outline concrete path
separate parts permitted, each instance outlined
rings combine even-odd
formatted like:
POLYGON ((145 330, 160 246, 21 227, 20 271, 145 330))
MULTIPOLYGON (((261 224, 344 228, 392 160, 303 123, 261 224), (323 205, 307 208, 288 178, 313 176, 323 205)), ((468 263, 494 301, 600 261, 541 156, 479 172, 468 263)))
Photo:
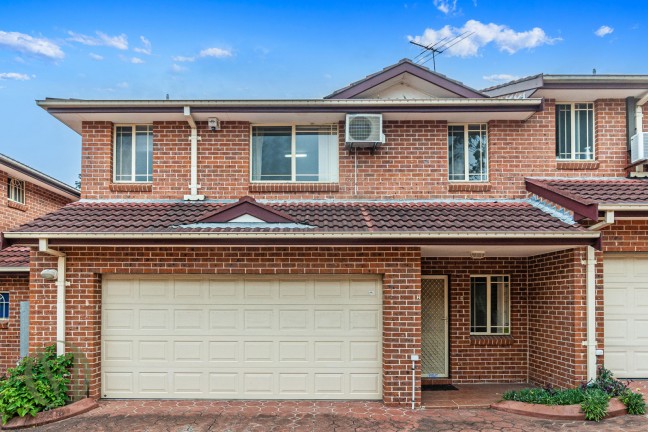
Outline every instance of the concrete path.
POLYGON ((251 431, 320 431, 353 432, 450 431, 573 431, 648 431, 648 416, 625 416, 598 423, 539 420, 500 412, 488 409, 435 409, 411 411, 406 409, 388 408, 379 402, 309 402, 229 401, 113 401, 101 401, 98 409, 71 419, 33 429, 28 431, 111 432, 138 432, 142 431, 195 432, 211 431, 226 432, 251 431))

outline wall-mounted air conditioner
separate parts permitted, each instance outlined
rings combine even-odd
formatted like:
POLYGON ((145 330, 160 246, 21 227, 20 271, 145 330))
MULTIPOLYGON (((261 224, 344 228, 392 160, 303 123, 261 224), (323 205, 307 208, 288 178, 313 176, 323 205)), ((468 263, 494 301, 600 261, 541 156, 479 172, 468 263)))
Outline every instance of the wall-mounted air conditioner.
POLYGON ((380 145, 385 142, 385 137, 382 130, 382 114, 346 114, 346 143, 349 148, 356 148, 369 147, 375 150, 380 145))
POLYGON ((633 163, 642 160, 648 159, 648 132, 642 132, 632 136, 631 141, 631 163, 633 163))

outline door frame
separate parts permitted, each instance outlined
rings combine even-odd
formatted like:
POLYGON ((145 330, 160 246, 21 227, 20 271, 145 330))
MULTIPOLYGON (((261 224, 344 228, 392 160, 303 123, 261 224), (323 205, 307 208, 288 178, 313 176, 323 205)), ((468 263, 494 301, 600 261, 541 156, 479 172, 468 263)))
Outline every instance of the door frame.
MULTIPOLYGON (((434 378, 450 378, 449 359, 450 355, 449 318, 449 275, 422 275, 420 280, 429 279, 444 280, 444 309, 445 319, 444 317, 445 324, 444 328, 445 336, 445 357, 444 361, 446 374, 440 375, 434 378)), ((423 319, 424 310, 421 308, 421 319, 423 319)), ((421 341, 425 335, 421 333, 421 341)), ((426 379, 431 377, 422 377, 426 379)))

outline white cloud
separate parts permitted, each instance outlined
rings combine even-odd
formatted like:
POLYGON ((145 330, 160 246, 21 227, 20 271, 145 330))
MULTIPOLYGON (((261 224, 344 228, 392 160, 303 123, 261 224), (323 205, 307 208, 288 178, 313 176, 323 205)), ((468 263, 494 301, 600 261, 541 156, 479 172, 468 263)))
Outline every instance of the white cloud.
POLYGON ((35 76, 30 77, 29 75, 19 73, 9 72, 7 73, 0 73, 0 80, 12 80, 25 81, 30 80, 30 79, 35 76))
POLYGON ((142 43, 143 47, 139 48, 139 47, 133 49, 134 51, 142 54, 149 55, 152 53, 152 46, 150 40, 143 36, 139 36, 142 43))
POLYGON ((614 29, 613 28, 606 25, 603 25, 594 32, 596 36, 603 37, 609 34, 613 33, 614 29))
POLYGON ((548 37, 542 28, 536 27, 530 30, 518 32, 505 25, 500 25, 492 23, 485 24, 475 20, 469 20, 460 28, 447 25, 438 30, 427 28, 422 35, 408 38, 423 45, 429 45, 434 44, 445 38, 451 39, 467 32, 472 34, 466 38, 447 49, 447 55, 462 57, 478 56, 480 48, 492 43, 500 50, 512 54, 524 48, 530 49, 545 44, 552 44, 562 39, 548 37))
POLYGON ((456 10, 456 6, 457 0, 434 0, 433 2, 435 7, 440 11, 446 15, 455 11, 456 10))
POLYGON ((180 73, 184 72, 188 70, 189 69, 185 67, 174 63, 171 67, 171 71, 174 73, 180 73))
POLYGON ((94 53, 90 53, 89 56, 91 58, 94 60, 99 61, 103 60, 105 58, 102 56, 94 53))
POLYGON ((70 36, 68 40, 90 46, 106 46, 122 50, 128 50, 128 42, 127 37, 124 33, 116 36, 110 36, 100 31, 96 31, 97 37, 74 33, 71 31, 67 31, 70 36))
POLYGON ((233 53, 229 50, 221 48, 216 47, 212 47, 212 48, 205 49, 201 51, 200 50, 199 57, 213 57, 220 58, 231 57, 233 53))
POLYGON ((176 57, 172 57, 173 61, 180 62, 191 62, 195 61, 195 57, 179 56, 174 56, 176 57))
POLYGON ((483 79, 490 82, 501 82, 512 81, 520 78, 521 77, 509 74, 491 74, 493 75, 489 75, 483 76, 483 79))
POLYGON ((136 57, 132 57, 128 60, 132 63, 135 64, 142 64, 146 62, 140 58, 136 57))
POLYGON ((119 82, 121 83, 117 83, 116 86, 118 88, 125 89, 129 87, 129 83, 127 82, 119 82))
POLYGON ((29 35, 17 32, 8 32, 0 31, 0 47, 6 47, 21 52, 36 55, 53 59, 61 59, 65 57, 64 53, 58 45, 48 39, 42 38, 35 38, 29 35))
POLYGON ((171 59, 176 62, 193 62, 200 58, 212 57, 219 58, 224 58, 233 56, 231 50, 215 47, 202 50, 197 56, 175 56, 171 59))

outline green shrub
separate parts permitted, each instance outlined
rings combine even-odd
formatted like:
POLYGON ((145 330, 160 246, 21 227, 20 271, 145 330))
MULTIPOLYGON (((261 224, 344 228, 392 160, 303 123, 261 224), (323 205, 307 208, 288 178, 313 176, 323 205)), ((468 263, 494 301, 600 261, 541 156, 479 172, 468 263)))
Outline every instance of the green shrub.
POLYGON ((612 397, 616 397, 628 390, 628 385, 613 377, 613 373, 609 370, 602 366, 597 369, 597 377, 586 385, 587 388, 598 388, 607 394, 612 397))
POLYGON ((628 414, 637 415, 642 415, 646 413, 646 403, 644 399, 642 394, 633 392, 631 390, 627 390, 619 396, 619 400, 627 407, 628 414))
POLYGON ((549 405, 571 405, 581 403, 584 399, 584 392, 580 389, 555 390, 550 388, 538 388, 536 389, 524 389, 517 391, 509 391, 504 393, 503 398, 505 400, 509 400, 536 404, 549 405))
POLYGON ((17 366, 8 370, 7 375, 0 382, 0 412, 2 416, 2 423, 6 424, 8 420, 16 416, 24 417, 28 414, 34 416, 39 412, 59 407, 65 405, 68 400, 67 392, 70 381, 70 372, 73 362, 73 358, 71 354, 56 356, 56 345, 46 347, 42 354, 32 357, 24 357, 17 366))
POLYGON ((581 408, 585 414, 585 418, 588 420, 592 420, 597 422, 603 419, 607 414, 608 407, 610 396, 599 388, 592 388, 584 391, 584 399, 581 404, 581 408))

